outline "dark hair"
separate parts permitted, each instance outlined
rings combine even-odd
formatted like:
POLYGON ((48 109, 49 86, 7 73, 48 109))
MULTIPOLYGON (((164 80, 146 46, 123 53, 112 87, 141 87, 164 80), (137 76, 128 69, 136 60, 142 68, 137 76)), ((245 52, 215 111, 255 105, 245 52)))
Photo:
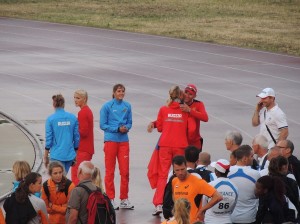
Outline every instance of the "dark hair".
POLYGON ((227 177, 229 172, 230 172, 230 169, 228 169, 224 172, 226 173, 223 173, 219 171, 216 169, 213 171, 215 172, 217 177, 222 177, 226 178, 227 177))
POLYGON ((181 155, 179 155, 175 156, 172 160, 172 163, 173 167, 175 163, 177 165, 182 165, 182 164, 186 165, 186 161, 185 157, 181 155))
POLYGON ((112 98, 114 98, 114 93, 118 90, 116 89, 120 88, 124 89, 125 92, 125 86, 124 85, 119 83, 120 84, 115 84, 113 87, 113 91, 112 98))
POLYGON ((235 150, 236 152, 235 153, 237 160, 241 160, 242 158, 246 156, 247 157, 251 155, 252 148, 248 145, 242 145, 236 150, 235 150))
POLYGON ((269 164, 268 171, 269 169, 269 175, 279 175, 281 170, 284 165, 288 165, 288 161, 287 158, 286 158, 282 156, 277 156, 279 157, 272 158, 269 164))
POLYGON ((279 177, 271 176, 265 175, 267 176, 260 177, 257 181, 257 183, 260 183, 264 189, 265 189, 269 190, 267 191, 274 194, 276 200, 280 202, 283 206, 285 202, 285 196, 284 196, 286 192, 285 185, 281 179, 279 177))
POLYGON ((290 148, 291 150, 291 155, 293 153, 294 149, 294 145, 292 141, 287 139, 286 142, 287 148, 290 148))
POLYGON ((20 203, 24 203, 26 199, 32 192, 30 192, 29 188, 30 184, 35 184, 37 181, 41 176, 40 174, 35 172, 31 172, 25 177, 23 181, 21 181, 17 189, 16 190, 15 195, 16 193, 16 201, 20 203))
POLYGON ((63 94, 56 94, 58 95, 53 95, 52 98, 53 102, 53 106, 56 108, 64 108, 65 104, 65 100, 63 96, 61 95, 63 94))
POLYGON ((58 186, 58 191, 63 192, 65 191, 67 179, 64 174, 65 171, 64 168, 63 164, 58 161, 54 161, 50 163, 48 169, 48 173, 51 177, 54 168, 61 168, 62 170, 62 174, 63 172, 62 178, 60 183, 56 183, 58 186))
POLYGON ((199 157, 199 154, 200 152, 198 148, 194 146, 188 146, 187 148, 186 146, 185 153, 185 158, 187 162, 191 162, 196 163, 199 157))

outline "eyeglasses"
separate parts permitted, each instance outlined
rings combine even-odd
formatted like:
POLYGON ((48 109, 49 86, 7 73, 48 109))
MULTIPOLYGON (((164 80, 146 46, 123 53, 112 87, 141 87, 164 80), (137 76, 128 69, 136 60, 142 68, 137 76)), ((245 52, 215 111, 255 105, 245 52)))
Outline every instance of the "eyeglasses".
POLYGON ((188 86, 184 89, 189 89, 195 92, 196 94, 197 90, 196 89, 190 86, 188 86))

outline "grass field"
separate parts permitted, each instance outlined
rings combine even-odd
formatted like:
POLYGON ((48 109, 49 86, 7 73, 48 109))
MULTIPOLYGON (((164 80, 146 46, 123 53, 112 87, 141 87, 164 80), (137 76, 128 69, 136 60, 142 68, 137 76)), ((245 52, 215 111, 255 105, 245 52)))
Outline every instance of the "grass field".
POLYGON ((0 16, 30 19, 80 25, 137 32, 174 37, 193 40, 264 50, 300 56, 300 0, 93 0, 25 0, 21 1, 15 0, 0 0, 0 16))

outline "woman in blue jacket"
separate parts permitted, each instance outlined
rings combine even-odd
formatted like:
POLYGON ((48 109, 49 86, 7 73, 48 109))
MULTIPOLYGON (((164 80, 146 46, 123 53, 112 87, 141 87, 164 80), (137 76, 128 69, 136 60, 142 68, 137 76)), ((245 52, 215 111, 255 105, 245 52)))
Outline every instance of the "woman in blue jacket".
POLYGON ((53 104, 54 110, 55 108, 55 113, 49 116, 46 121, 46 127, 45 125, 46 132, 45 136, 46 136, 45 148, 44 159, 45 166, 47 167, 49 163, 49 150, 50 152, 50 161, 59 161, 64 165, 66 173, 68 173, 68 171, 73 162, 75 162, 76 154, 78 148, 79 142, 78 120, 77 120, 76 116, 64 110, 65 102, 64 98, 61 94, 57 94, 52 96, 53 104))
POLYGON ((120 188, 120 200, 121 198, 120 208, 126 208, 133 209, 134 206, 130 203, 128 199, 129 183, 129 142, 128 133, 132 126, 132 116, 131 105, 127 102, 123 100, 125 93, 125 89, 124 85, 120 84, 116 84, 113 88, 113 99, 105 103, 102 107, 100 111, 100 127, 104 132, 104 143, 105 165, 105 186, 106 192, 112 203, 115 209, 119 208, 114 201, 115 196, 114 175, 116 160, 117 158, 118 161, 121 179, 120 188))

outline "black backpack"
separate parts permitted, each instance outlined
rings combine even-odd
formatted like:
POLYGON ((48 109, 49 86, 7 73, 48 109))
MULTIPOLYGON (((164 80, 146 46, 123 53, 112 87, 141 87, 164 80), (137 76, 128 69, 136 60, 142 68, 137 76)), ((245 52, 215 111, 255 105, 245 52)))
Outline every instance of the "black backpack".
MULTIPOLYGON (((88 201, 86 206, 88 214, 88 220, 87 224, 115 224, 116 222, 116 216, 115 211, 108 196, 104 193, 103 194, 101 189, 97 187, 97 189, 93 191, 83 184, 80 184, 76 187, 81 187, 86 190, 89 195, 88 201)), ((80 222, 82 223, 81 219, 80 222)))
POLYGON ((26 224, 37 215, 37 213, 34 208, 30 201, 31 200, 27 197, 24 203, 20 203, 16 201, 16 192, 12 193, 10 197, 7 197, 4 203, 3 207, 5 212, 6 212, 6 216, 5 220, 7 224, 26 224))
POLYGON ((200 175, 202 179, 206 181, 208 184, 211 180, 211 173, 213 173, 209 170, 198 168, 197 168, 193 170, 194 172, 200 175))
POLYGON ((169 218, 173 217, 172 208, 173 210, 174 204, 174 203, 172 195, 172 181, 176 176, 177 175, 173 174, 166 185, 164 192, 163 203, 163 207, 162 205, 163 211, 163 215, 165 219, 169 219, 169 218))

